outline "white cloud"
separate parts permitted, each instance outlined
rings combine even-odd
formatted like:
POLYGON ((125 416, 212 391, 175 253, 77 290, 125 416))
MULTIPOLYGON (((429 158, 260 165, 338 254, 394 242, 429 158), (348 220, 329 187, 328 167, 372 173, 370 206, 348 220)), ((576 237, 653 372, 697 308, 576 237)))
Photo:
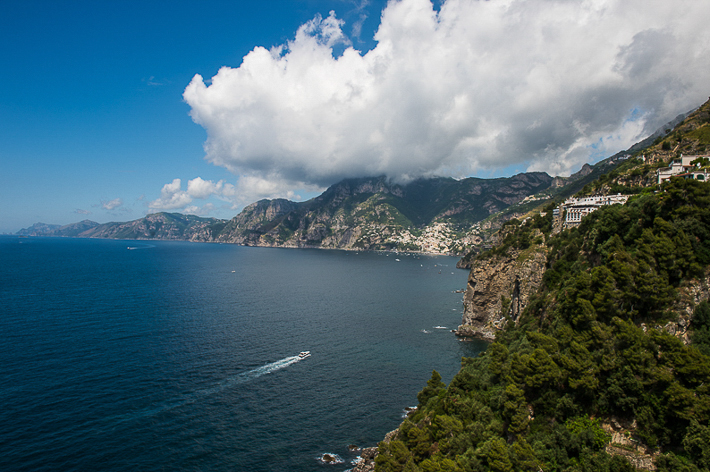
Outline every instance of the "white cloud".
POLYGON ((194 199, 199 199, 203 200, 214 196, 219 199, 224 201, 233 202, 237 196, 237 191, 234 185, 226 183, 222 180, 215 182, 198 177, 187 182, 187 190, 182 190, 182 181, 178 178, 174 179, 171 183, 165 184, 161 190, 161 194, 159 198, 150 202, 148 206, 151 211, 179 210, 185 213, 202 215, 214 210, 214 204, 208 203, 201 207, 192 204, 194 199))
POLYGON ((172 210, 180 208, 183 208, 192 202, 192 198, 186 192, 181 190, 181 179, 174 179, 171 183, 165 184, 161 190, 161 197, 149 203, 149 209, 157 211, 172 210))
POLYGON ((191 196, 191 197, 203 199, 215 194, 219 194, 221 192, 223 185, 223 180, 216 183, 210 181, 206 181, 199 177, 189 181, 187 187, 187 194, 191 196))
POLYGON ((91 211, 81 209, 77 209, 76 208, 75 213, 85 215, 90 215, 91 213, 91 211))
POLYGON ((195 215, 200 216, 206 216, 214 212, 215 207, 212 203, 208 203, 200 207, 195 205, 191 205, 187 207, 183 210, 183 213, 195 215))
POLYGON ((118 198, 108 201, 101 201, 101 207, 107 210, 111 211, 123 205, 122 199, 118 198))
MULTIPOLYGON (((256 46, 237 68, 222 67, 208 86, 197 74, 183 93, 194 121, 207 129, 206 160, 240 176, 235 192, 243 199, 253 195, 280 194, 299 188, 325 187, 345 177, 386 175, 399 180, 435 175, 464 176, 514 165, 565 175, 605 152, 607 156, 646 136, 666 120, 707 100, 710 74, 706 58, 710 45, 710 32, 704 23, 710 15, 710 1, 588 0, 577 2, 546 0, 446 0, 437 13, 429 0, 391 1, 383 13, 376 37, 377 46, 364 55, 349 47, 337 59, 331 47, 350 44, 335 14, 303 24, 289 44, 269 50, 256 46)), ((194 195, 221 191, 195 183, 194 195)))

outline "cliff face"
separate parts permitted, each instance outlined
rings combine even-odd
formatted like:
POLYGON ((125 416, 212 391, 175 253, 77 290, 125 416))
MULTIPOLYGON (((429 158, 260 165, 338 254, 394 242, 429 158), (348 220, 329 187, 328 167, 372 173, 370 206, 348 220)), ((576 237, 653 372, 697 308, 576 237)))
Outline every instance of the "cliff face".
MULTIPOLYGON (((520 315, 529 302, 531 295, 535 293, 541 284, 547 260, 547 249, 544 243, 539 245, 535 245, 523 251, 513 250, 502 256, 494 256, 488 259, 475 260, 472 264, 464 297, 464 311, 462 323, 456 331, 456 335, 491 340, 495 339, 495 332, 504 327, 507 322, 517 323, 520 315)), ((534 236, 543 236, 539 233, 534 236)))

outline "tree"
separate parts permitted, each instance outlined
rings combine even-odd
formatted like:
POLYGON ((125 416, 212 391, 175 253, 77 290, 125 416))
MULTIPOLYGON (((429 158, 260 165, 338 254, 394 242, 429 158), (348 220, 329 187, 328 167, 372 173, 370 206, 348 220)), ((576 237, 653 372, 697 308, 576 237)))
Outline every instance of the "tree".
POLYGON ((445 390, 446 386, 441 380, 441 375, 435 370, 433 370, 431 379, 427 381, 427 385, 417 396, 420 408, 426 405, 430 399, 436 397, 441 391, 445 390))
POLYGON ((710 428, 699 424, 697 420, 693 419, 687 430, 687 434, 683 440, 683 446, 686 452, 694 460, 695 464, 701 468, 710 469, 710 428))

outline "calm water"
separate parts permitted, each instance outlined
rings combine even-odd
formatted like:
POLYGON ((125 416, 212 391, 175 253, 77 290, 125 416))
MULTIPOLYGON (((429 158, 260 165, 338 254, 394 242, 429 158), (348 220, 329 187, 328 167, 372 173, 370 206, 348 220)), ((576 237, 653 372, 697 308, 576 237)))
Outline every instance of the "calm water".
POLYGON ((347 445, 373 446, 400 423, 403 408, 416 404, 416 396, 435 368, 447 383, 458 370, 461 356, 475 356, 485 345, 459 342, 449 330, 460 323, 462 294, 451 292, 465 287, 467 272, 454 268, 456 258, 334 251, 251 248, 228 245, 163 242, 1 237, 0 250, 0 470, 75 470, 344 471, 356 455, 348 452, 347 445), (326 452, 340 455, 345 463, 325 466, 317 458, 326 452), (311 350, 312 356, 300 361, 296 356, 301 350, 311 350))

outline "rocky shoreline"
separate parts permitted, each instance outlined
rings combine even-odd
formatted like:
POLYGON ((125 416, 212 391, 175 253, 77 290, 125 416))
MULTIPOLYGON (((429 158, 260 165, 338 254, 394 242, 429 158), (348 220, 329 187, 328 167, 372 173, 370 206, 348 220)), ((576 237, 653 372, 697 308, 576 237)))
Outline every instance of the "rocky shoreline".
MULTIPOLYGON (((378 447, 368 447, 361 450, 360 458, 351 470, 351 472, 374 472, 375 468, 375 460, 378 454, 378 447)), ((382 442, 388 443, 395 438, 400 429, 396 429, 386 434, 382 442)))

